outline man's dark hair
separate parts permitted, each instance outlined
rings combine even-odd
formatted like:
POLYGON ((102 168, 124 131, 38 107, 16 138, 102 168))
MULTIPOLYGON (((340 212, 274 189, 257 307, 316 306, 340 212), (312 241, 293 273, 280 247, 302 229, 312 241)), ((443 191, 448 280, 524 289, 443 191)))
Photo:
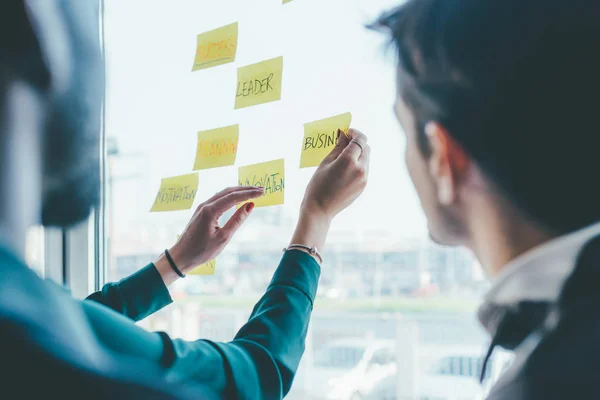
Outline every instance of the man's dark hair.
POLYGON ((2 13, 0 13, 0 79, 5 80, 19 78, 41 90, 47 90, 50 84, 50 75, 42 56, 41 50, 26 12, 25 4, 21 1, 15 1, 11 0, 2 5, 2 13))
POLYGON ((381 17, 375 26, 389 31, 398 49, 400 94, 415 116, 420 147, 426 156, 428 150, 423 128, 428 121, 437 121, 443 124, 505 196, 509 198, 526 214, 539 224, 556 233, 566 233, 600 220, 600 165, 600 2, 596 0, 411 0, 381 17))

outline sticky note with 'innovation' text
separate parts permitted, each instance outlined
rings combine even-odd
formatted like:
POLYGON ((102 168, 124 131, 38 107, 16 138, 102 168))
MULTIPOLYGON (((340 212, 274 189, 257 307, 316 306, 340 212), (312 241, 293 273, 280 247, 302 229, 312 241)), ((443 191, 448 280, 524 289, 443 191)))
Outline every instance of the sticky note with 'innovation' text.
POLYGON ((198 187, 198 173, 191 174, 167 178, 163 178, 157 195, 154 203, 150 211, 153 212, 158 212, 182 210, 188 210, 193 204, 198 187))
POLYGON ((238 184, 241 186, 260 186, 264 187, 264 194, 259 198, 251 200, 256 207, 260 207, 284 204, 285 177, 284 166, 284 159, 281 159, 242 167, 239 168, 238 184))
POLYGON ((322 161, 331 151, 337 143, 337 133, 340 128, 346 135, 351 123, 352 117, 351 113, 346 113, 340 115, 304 124, 304 135, 301 154, 300 168, 304 168, 318 166, 322 161))

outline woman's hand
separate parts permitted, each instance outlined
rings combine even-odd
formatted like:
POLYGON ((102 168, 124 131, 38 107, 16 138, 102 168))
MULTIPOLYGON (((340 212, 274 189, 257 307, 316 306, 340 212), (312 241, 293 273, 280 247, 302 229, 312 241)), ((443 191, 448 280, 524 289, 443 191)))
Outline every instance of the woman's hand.
POLYGON ((301 208, 299 221, 291 243, 314 247, 322 251, 331 221, 337 214, 353 203, 366 187, 370 160, 370 147, 367 143, 367 136, 356 130, 350 129, 347 136, 338 130, 338 141, 337 145, 318 167, 307 187, 301 208))
POLYGON ((370 147, 367 143, 367 137, 359 131, 350 129, 347 136, 338 130, 338 141, 337 145, 318 167, 306 190, 302 206, 304 213, 331 219, 348 206, 362 193, 366 186, 368 173, 370 154, 370 147))
MULTIPOLYGON (((177 242, 169 251, 176 266, 185 274, 195 267, 213 259, 219 255, 233 236, 253 210, 255 204, 250 202, 239 208, 223 227, 219 227, 218 220, 223 214, 237 204, 262 196, 264 192, 263 188, 248 186, 242 187, 232 187, 222 191, 198 206, 190 221, 177 242)), ((164 254, 159 257, 155 265, 167 286, 178 278, 177 274, 173 271, 164 254)))

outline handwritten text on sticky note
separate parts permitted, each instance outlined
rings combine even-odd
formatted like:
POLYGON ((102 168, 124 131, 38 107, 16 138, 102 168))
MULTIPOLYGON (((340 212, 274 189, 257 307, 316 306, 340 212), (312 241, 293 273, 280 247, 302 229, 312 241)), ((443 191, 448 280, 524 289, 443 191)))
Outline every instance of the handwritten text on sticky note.
POLYGON ((151 212, 157 212, 181 210, 187 210, 192 206, 198 187, 198 173, 191 174, 167 178, 162 179, 160 188, 156 197, 154 204, 151 209, 151 212))
POLYGON ((241 167, 239 169, 238 185, 243 186, 260 186, 264 187, 264 194, 260 198, 251 200, 258 207, 284 204, 285 175, 284 170, 284 159, 281 159, 273 161, 241 167))
POLYGON ((238 35, 238 22, 207 32, 197 35, 197 42, 196 53, 192 70, 193 71, 209 68, 235 61, 237 49, 238 35))
POLYGON ((256 105, 281 100, 281 95, 283 68, 283 57, 280 57, 250 65, 238 69, 238 79, 235 106, 235 110, 256 105))
POLYGON ((337 143, 337 132, 339 128, 347 134, 349 129, 352 117, 351 113, 347 113, 304 124, 304 135, 301 154, 300 168, 304 168, 318 166, 321 162, 331 151, 337 143))
POLYGON ((214 275, 216 268, 216 260, 212 260, 195 268, 189 272, 188 271, 188 275, 214 275))
POLYGON ((196 156, 194 166, 194 170, 200 170, 232 165, 235 163, 238 145, 239 135, 239 125, 234 125, 201 132, 198 133, 198 138, 196 156))

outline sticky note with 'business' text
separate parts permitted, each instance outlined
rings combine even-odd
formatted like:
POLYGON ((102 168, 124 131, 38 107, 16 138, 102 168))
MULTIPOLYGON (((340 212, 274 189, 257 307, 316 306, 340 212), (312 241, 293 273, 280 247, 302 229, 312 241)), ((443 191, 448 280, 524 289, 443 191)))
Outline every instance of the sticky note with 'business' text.
POLYGON ((346 113, 340 115, 304 124, 304 135, 301 154, 300 168, 304 168, 318 166, 322 161, 331 151, 337 143, 337 133, 340 128, 346 135, 351 123, 352 117, 351 113, 346 113))
POLYGON ((260 198, 249 200, 254 203, 256 207, 260 207, 284 204, 285 177, 284 164, 284 159, 280 159, 272 161, 241 167, 239 169, 238 185, 243 186, 260 186, 264 187, 264 194, 260 198))
POLYGON ((235 163, 239 138, 239 124, 205 131, 198 132, 198 136, 196 156, 193 170, 200 170, 232 165, 235 163))
POLYGON ((153 212, 158 212, 182 210, 188 210, 193 204, 198 187, 198 173, 191 174, 167 178, 163 178, 157 195, 154 203, 150 211, 153 212))
POLYGON ((239 109, 256 105, 280 100, 281 96, 283 69, 283 57, 280 57, 239 68, 238 73, 237 88, 235 104, 235 109, 239 109))
POLYGON ((228 63, 234 62, 237 53, 238 31, 238 22, 212 30, 198 35, 197 40, 196 52, 192 71, 210 68, 228 63))

